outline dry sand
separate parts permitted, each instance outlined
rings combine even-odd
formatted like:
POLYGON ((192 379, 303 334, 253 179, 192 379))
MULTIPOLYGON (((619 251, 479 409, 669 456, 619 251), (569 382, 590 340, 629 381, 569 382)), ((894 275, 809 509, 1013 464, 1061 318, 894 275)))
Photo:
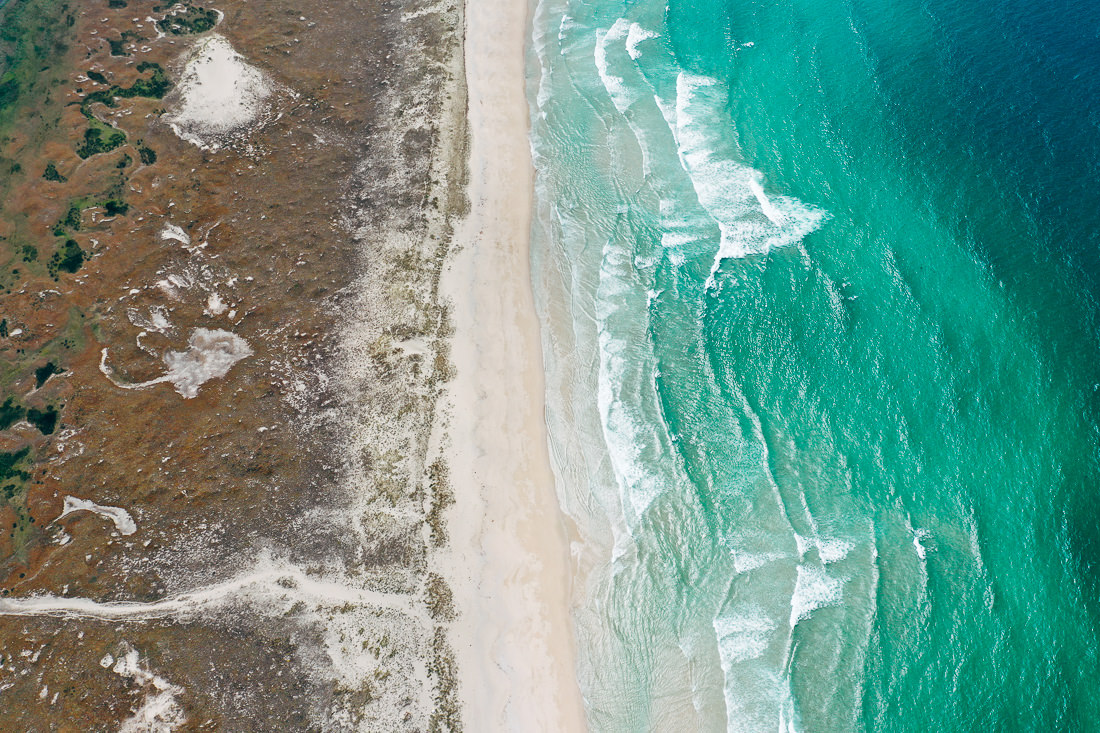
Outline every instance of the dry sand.
POLYGON ((533 189, 524 76, 527 0, 474 0, 468 3, 465 48, 470 130, 470 215, 456 233, 457 254, 441 285, 454 307, 453 359, 458 372, 449 392, 450 438, 449 458, 457 502, 450 516, 452 581, 459 618, 453 636, 462 688, 464 727, 477 731, 570 731, 586 729, 576 676, 569 606, 571 570, 566 536, 554 488, 544 418, 544 390, 541 349, 531 284, 529 246, 533 189))

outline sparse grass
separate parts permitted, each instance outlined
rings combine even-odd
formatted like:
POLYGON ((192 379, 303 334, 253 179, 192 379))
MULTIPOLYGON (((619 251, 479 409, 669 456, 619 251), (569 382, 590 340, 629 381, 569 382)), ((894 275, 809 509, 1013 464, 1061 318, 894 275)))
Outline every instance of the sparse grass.
POLYGON ((107 89, 86 94, 81 103, 81 113, 89 119, 90 125, 84 136, 84 143, 76 152, 85 159, 94 155, 115 150, 127 141, 125 133, 97 119, 92 111, 92 105, 99 103, 111 108, 116 107, 116 99, 139 97, 161 99, 171 89, 171 83, 160 64, 149 62, 141 62, 137 67, 139 73, 151 72, 150 76, 140 78, 127 88, 114 85, 107 89))
POLYGON ((453 602, 453 594, 443 577, 435 573, 430 573, 425 588, 427 597, 426 602, 430 616, 437 621, 451 621, 456 617, 453 602))
POLYGON ((450 483, 447 466, 443 461, 437 459, 428 468, 430 495, 430 507, 425 520, 429 526, 431 541, 437 548, 446 544, 447 536, 446 520, 444 514, 446 509, 456 502, 450 483))
POLYGON ((431 654, 428 669, 435 682, 435 691, 434 696, 435 708, 429 719, 429 733, 460 733, 462 728, 457 691, 457 667, 453 653, 447 641, 444 627, 437 626, 432 639, 431 654))
POLYGON ((142 36, 136 32, 127 30, 121 33, 121 37, 116 40, 108 39, 108 43, 110 47, 110 55, 118 57, 128 56, 132 55, 124 48, 126 43, 140 40, 144 40, 142 36))

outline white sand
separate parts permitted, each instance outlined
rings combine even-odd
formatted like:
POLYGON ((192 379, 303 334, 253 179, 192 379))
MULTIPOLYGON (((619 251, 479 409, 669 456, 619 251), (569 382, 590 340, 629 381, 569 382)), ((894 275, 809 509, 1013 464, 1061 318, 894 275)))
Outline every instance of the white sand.
POLYGON ((170 733, 188 722, 176 698, 184 689, 152 673, 140 659, 137 650, 130 649, 114 664, 113 671, 121 676, 128 678, 145 689, 145 697, 136 711, 122 723, 118 733, 170 733))
POLYGON ((524 48, 527 26, 526 0, 482 0, 468 3, 465 48, 471 134, 470 167, 472 214, 455 236, 460 250, 441 287, 453 303, 456 328, 452 354, 458 372, 449 392, 451 449, 449 457, 457 502, 449 518, 453 588, 460 617, 454 633, 466 729, 480 731, 572 731, 585 729, 582 701, 576 681, 569 604, 570 566, 566 539, 550 467, 544 419, 544 391, 540 341, 531 285, 528 245, 533 194, 524 81, 524 48))
POLYGON ((101 349, 100 371, 117 387, 124 389, 143 389, 166 382, 172 383, 180 394, 187 400, 196 397, 202 384, 212 379, 224 377, 237 362, 251 355, 252 351, 246 340, 226 330, 198 328, 191 333, 188 349, 180 352, 167 351, 162 358, 169 370, 163 376, 142 383, 128 383, 117 379, 107 363, 108 348, 101 349))
POLYGON ((243 338, 226 330, 198 328, 191 333, 188 350, 180 352, 169 351, 163 356, 169 372, 163 378, 172 383, 184 398, 192 398, 196 396, 201 385, 211 379, 224 377, 237 362, 251 355, 252 350, 243 338))
POLYGON ((160 238, 165 241, 172 240, 179 242, 186 248, 190 248, 191 243, 191 239, 187 233, 179 226, 168 222, 160 231, 160 238))
POLYGON ((232 47, 228 40, 217 34, 211 34, 198 41, 190 53, 179 84, 178 107, 166 116, 171 128, 182 138, 202 148, 215 150, 224 145, 231 134, 249 128, 261 118, 274 86, 260 70, 250 65, 232 47))
POLYGON ((137 530, 136 524, 129 513, 124 509, 117 507, 99 505, 92 501, 70 496, 64 496, 63 512, 57 518, 58 520, 70 514, 80 511, 87 511, 103 517, 111 521, 119 533, 126 536, 134 534, 137 530))

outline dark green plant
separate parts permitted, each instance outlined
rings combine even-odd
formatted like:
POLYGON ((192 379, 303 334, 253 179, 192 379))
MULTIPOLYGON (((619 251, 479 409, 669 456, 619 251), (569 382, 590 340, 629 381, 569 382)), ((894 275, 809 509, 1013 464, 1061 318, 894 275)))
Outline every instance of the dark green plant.
POLYGON ((35 369, 36 389, 41 388, 50 377, 56 374, 60 374, 65 371, 51 361, 35 369))
POLYGON ((112 199, 107 201, 103 204, 106 210, 106 215, 111 216, 126 215, 129 210, 129 205, 122 201, 116 199, 112 199))
POLYGON ((86 159, 94 155, 111 151, 116 149, 125 143, 126 137, 122 131, 112 128, 105 139, 102 130, 96 127, 91 127, 84 133, 84 144, 77 150, 77 154, 82 158, 86 159))
POLYGON ((55 233, 60 230, 62 231, 66 229, 74 231, 79 231, 82 223, 82 211, 80 207, 76 205, 71 205, 65 216, 59 221, 55 227, 55 233))
POLYGON ((64 182, 68 179, 57 170, 55 163, 49 162, 47 165, 43 174, 43 178, 48 181, 57 182, 64 182))
POLYGON ((44 435, 49 435, 53 433, 57 425, 59 416, 59 412, 54 406, 50 406, 43 410, 39 410, 35 408, 29 408, 26 413, 27 420, 44 435))
POLYGON ((184 12, 166 17, 157 23, 157 28, 166 34, 177 35, 203 33, 212 29, 216 25, 218 17, 216 11, 186 5, 184 12))
POLYGON ((56 278, 59 271, 72 274, 78 272, 85 260, 85 253, 75 240, 69 239, 52 257, 48 266, 49 273, 56 278))
POLYGON ((0 406, 0 430, 5 430, 24 418, 27 412, 24 407, 15 403, 14 397, 9 396, 0 406))
POLYGON ((29 448, 25 447, 20 450, 13 452, 6 452, 0 453, 0 481, 14 478, 20 480, 24 481, 30 478, 29 474, 24 471, 17 469, 16 465, 29 455, 29 448))

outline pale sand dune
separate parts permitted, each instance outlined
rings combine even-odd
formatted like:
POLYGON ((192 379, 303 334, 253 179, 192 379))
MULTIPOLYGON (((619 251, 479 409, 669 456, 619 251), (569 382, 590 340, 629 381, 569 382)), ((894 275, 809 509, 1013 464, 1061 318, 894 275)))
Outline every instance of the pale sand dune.
POLYGON ((453 303, 456 329, 452 352, 458 374, 450 389, 450 460, 458 503, 450 517, 452 580, 459 617, 454 633, 467 729, 479 731, 572 731, 586 728, 576 677, 569 607, 570 568, 567 543, 550 468, 544 418, 544 392, 540 342, 530 278, 529 243, 533 175, 530 159, 524 77, 524 51, 528 8, 525 0, 479 0, 467 4, 465 52, 469 99, 471 216, 460 227, 455 242, 460 249, 441 287, 453 303))

